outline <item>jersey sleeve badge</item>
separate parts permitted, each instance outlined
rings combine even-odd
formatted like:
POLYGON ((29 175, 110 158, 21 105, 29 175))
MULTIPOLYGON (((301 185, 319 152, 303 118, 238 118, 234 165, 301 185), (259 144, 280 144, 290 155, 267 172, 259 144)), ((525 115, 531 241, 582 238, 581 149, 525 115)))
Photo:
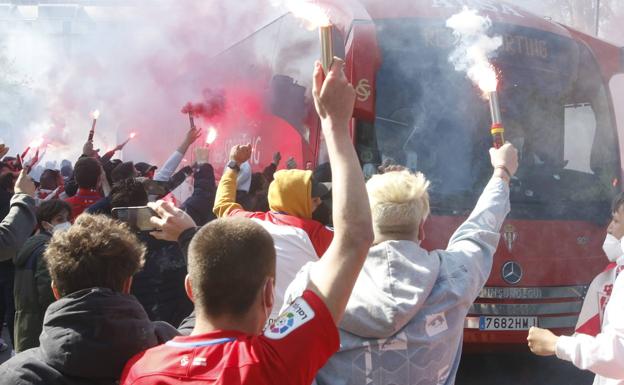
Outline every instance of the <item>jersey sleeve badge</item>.
POLYGON ((314 318, 315 314, 313 310, 307 302, 303 298, 299 297, 270 325, 265 330, 264 334, 267 338, 277 340, 282 339, 314 318))

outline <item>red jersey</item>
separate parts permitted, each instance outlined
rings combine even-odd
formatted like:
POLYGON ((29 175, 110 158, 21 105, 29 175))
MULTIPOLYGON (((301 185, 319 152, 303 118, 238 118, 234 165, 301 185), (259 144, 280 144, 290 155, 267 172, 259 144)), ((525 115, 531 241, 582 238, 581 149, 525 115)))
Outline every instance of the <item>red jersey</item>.
POLYGON ((65 201, 71 205, 72 209, 72 216, 74 220, 81 214, 89 207, 98 201, 102 198, 98 191, 83 188, 79 188, 76 194, 72 197, 66 199, 65 201))
POLYGON ((217 331, 201 335, 175 338, 167 343, 138 354, 127 363, 122 375, 120 384, 125 385, 170 384, 201 385, 236 385, 241 384, 266 385, 310 385, 314 379, 317 372, 339 348, 339 335, 331 315, 323 301, 313 292, 307 291, 287 308, 272 326, 268 327, 262 336, 252 336, 236 331, 217 331))
POLYGON ((250 212, 238 209, 234 209, 229 212, 228 216, 240 216, 248 218, 253 218, 270 222, 277 225, 290 226, 304 230, 311 242, 314 248, 316 253, 319 258, 325 253, 332 241, 334 233, 332 229, 313 219, 304 219, 287 214, 272 212, 250 212))

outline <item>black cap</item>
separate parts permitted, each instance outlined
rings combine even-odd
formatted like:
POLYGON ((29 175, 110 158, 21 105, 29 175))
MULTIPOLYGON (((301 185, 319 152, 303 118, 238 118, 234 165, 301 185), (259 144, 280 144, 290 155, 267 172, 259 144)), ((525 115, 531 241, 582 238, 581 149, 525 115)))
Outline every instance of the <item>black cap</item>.
POLYGON ((331 188, 332 186, 331 182, 316 182, 313 177, 312 182, 312 188, 311 195, 313 198, 316 197, 323 198, 331 192, 331 188))
POLYGON ((140 175, 143 176, 147 175, 150 171, 158 169, 157 168, 157 167, 144 162, 139 162, 135 164, 135 168, 139 171, 140 175))

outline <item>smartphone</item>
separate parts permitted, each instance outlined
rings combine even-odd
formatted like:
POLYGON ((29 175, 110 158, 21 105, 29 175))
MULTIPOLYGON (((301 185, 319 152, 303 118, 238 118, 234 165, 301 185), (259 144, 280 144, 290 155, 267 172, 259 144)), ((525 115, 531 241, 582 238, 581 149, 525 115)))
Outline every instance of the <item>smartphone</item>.
POLYGON ((155 196, 159 199, 165 196, 171 192, 169 182, 157 181, 152 180, 148 178, 137 178, 143 185, 146 191, 149 196, 155 196))
POLYGON ((112 217, 130 225, 134 229, 141 232, 150 232, 160 230, 149 221, 152 216, 157 216, 155 212, 150 208, 146 206, 140 207, 128 207, 112 208, 112 217))

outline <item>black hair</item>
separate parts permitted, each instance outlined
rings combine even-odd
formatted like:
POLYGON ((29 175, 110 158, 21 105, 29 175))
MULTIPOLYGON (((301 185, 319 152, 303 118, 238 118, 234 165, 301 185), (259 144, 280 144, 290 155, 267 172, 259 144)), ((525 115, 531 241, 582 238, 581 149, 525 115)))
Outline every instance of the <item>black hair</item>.
POLYGON ((40 177, 40 185, 44 187, 45 188, 49 188, 53 186, 57 185, 57 181, 60 175, 60 171, 51 169, 47 169, 45 170, 44 170, 40 177))
POLYGON ((618 211, 624 204, 624 192, 620 192, 613 200, 611 209, 612 213, 614 213, 618 211))
POLYGON ((79 188, 96 189, 98 182, 101 172, 101 167, 99 163, 96 159, 88 157, 83 157, 77 161, 74 170, 74 178, 79 188))
POLYGON ((50 223, 54 217, 60 214, 64 211, 68 213, 68 219, 72 220, 71 219, 72 210, 70 205, 66 202, 61 200, 55 199, 43 202, 37 209, 37 220, 40 227, 44 221, 50 223))
POLYGON ((126 207, 145 206, 148 202, 148 195, 142 183, 136 179, 132 178, 128 178, 115 183, 111 191, 111 208, 126 207))

